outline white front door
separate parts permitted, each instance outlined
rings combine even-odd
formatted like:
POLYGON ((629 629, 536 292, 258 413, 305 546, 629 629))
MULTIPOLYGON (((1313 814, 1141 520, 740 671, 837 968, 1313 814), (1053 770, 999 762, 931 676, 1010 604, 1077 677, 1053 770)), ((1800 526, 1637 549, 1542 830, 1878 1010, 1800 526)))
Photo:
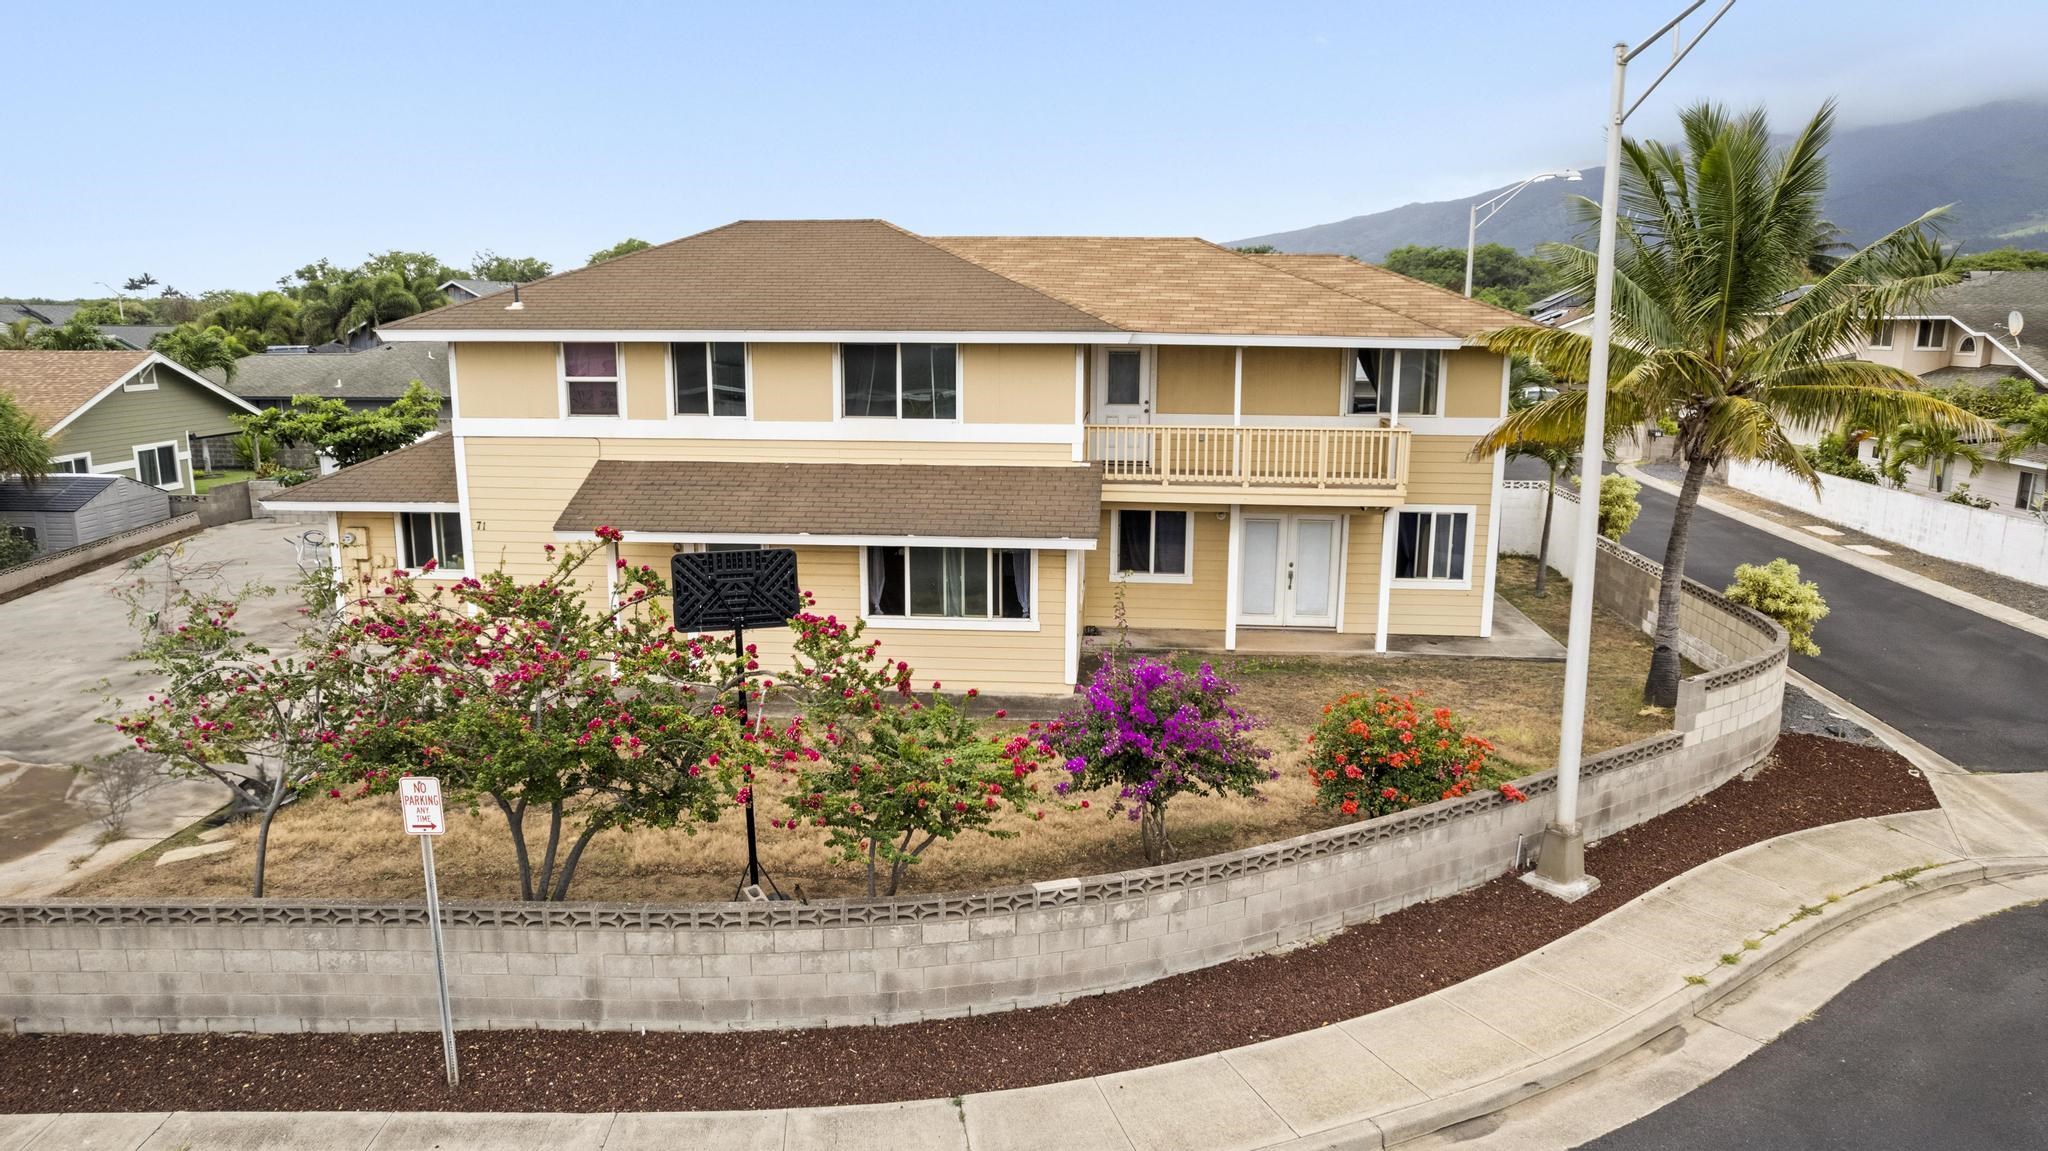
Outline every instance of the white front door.
POLYGON ((1257 626, 1336 627, 1338 555, 1341 544, 1338 517, 1321 515, 1247 515, 1242 518, 1239 571, 1239 624, 1257 626))
POLYGON ((1117 465, 1149 465, 1153 455, 1150 430, 1142 426, 1150 423, 1153 398, 1151 374, 1145 351, 1139 348, 1098 348, 1091 423, 1106 425, 1129 425, 1093 430, 1091 458, 1110 464, 1110 471, 1118 471, 1117 465))

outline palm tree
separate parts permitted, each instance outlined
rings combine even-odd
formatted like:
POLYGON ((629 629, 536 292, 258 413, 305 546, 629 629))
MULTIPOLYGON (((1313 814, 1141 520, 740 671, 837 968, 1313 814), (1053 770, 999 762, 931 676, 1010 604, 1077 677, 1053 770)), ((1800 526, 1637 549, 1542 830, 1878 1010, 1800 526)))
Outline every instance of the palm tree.
POLYGON ((0 350, 23 350, 38 347, 31 334, 39 325, 38 321, 30 317, 22 317, 0 326, 0 350))
MULTIPOLYGON (((1613 300, 1614 332, 1608 386, 1608 427, 1624 427, 1669 416, 1678 426, 1674 449, 1686 468, 1665 553, 1646 702, 1675 707, 1679 675, 1678 604, 1692 515, 1708 471, 1729 458, 1772 464, 1819 484, 1786 427, 1834 427, 1855 419, 1880 427, 1915 419, 1982 435, 1986 422, 1914 388, 1915 378, 1897 367, 1832 357, 1879 316, 1903 314, 1908 303, 1957 277, 1953 271, 1930 269, 1917 242, 1940 209, 1844 256, 1829 271, 1809 281, 1809 262, 1827 234, 1819 209, 1827 181, 1824 154, 1835 115, 1828 104, 1782 149, 1774 148, 1762 110, 1734 117, 1717 105, 1701 104, 1682 113, 1683 146, 1625 140, 1613 300), (1791 288, 1811 285, 1786 304, 1791 288)), ((1483 455, 1522 441, 1568 441, 1582 436, 1587 391, 1573 388, 1504 419, 1474 450, 1483 455)), ((1591 341, 1578 332, 1518 325, 1482 336, 1491 351, 1537 358, 1562 380, 1585 381, 1591 341)), ((1545 250, 1566 287, 1593 293, 1597 253, 1575 246, 1549 245, 1545 250)), ((1599 208, 1582 199, 1579 211, 1592 216, 1599 208)))
POLYGON ((2009 461, 2028 449, 2048 447, 2048 397, 2039 397, 2019 414, 2016 420, 2009 424, 2000 447, 1999 459, 2009 461))
POLYGON ((337 281, 310 283, 300 293, 300 323, 306 338, 313 343, 340 337, 366 323, 375 325, 446 305, 446 297, 428 275, 408 279, 397 271, 386 271, 367 276, 353 273, 337 281))
POLYGON ((50 466, 49 444, 35 422, 9 395, 0 392, 0 477, 20 477, 31 484, 47 473, 50 466))
POLYGON ((1971 463, 1973 476, 1983 465, 1987 457, 1976 439, 1959 432, 1956 428, 1926 421, 1912 421, 1899 426, 1889 438, 1883 474, 1892 479, 1895 487, 1902 487, 1907 466, 1921 467, 1929 472, 1930 487, 1941 491, 1950 470, 1958 459, 1971 463))

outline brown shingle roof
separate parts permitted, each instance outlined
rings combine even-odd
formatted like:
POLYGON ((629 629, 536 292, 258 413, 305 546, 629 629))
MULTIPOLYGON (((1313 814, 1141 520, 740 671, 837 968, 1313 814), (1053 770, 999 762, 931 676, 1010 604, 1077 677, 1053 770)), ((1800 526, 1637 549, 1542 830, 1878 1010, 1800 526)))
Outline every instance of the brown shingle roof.
POLYGON ((1534 324, 1528 317, 1401 274, 1342 255, 1324 254, 1263 254, 1252 259, 1345 294, 1380 305, 1428 325, 1468 339, 1481 332, 1509 326, 1534 324))
POLYGON ((1099 533, 1101 470, 1090 466, 951 466, 872 464, 768 464, 720 462, 600 460, 556 522, 557 531, 586 531, 607 525, 624 531, 779 536, 795 534, 1093 540, 1099 533))
POLYGON ((439 435, 282 491, 264 502, 268 503, 349 504, 455 504, 459 500, 452 437, 439 435))
POLYGON ((931 331, 1106 331, 1110 326, 1085 312, 943 250, 922 238, 879 220, 741 221, 598 264, 520 286, 520 309, 508 310, 511 296, 502 292, 383 325, 386 331, 424 330, 931 331))
POLYGON ((0 391, 10 395, 35 423, 38 429, 46 431, 113 383, 133 371, 153 354, 147 351, 67 351, 21 350, 0 352, 0 391))
POLYGON ((1128 332, 1414 338, 1444 338, 1448 332, 1349 292, 1338 291, 1194 237, 934 237, 932 242, 996 272, 1067 301, 1128 332))

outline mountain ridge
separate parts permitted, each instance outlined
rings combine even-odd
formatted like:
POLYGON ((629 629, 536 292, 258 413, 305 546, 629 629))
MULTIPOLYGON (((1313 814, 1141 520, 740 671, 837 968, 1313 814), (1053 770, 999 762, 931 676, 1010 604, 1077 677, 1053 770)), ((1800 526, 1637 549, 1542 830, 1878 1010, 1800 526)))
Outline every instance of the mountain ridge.
MULTIPOLYGON (((1972 252, 2002 246, 2048 249, 2048 133, 2038 128, 2048 121, 2048 97, 1994 101, 1906 122, 1837 129, 1828 151, 1830 176, 1825 212, 1854 241, 1865 242, 1946 203, 1954 205, 1942 224, 1945 237, 1972 252)), ((1506 189, 1507 185, 1453 200, 1414 203, 1341 220, 1233 240, 1231 246, 1270 244, 1283 252, 1339 252, 1377 263, 1403 243, 1464 247, 1469 206, 1506 189)), ((1569 200, 1581 195, 1597 198, 1604 169, 1597 165, 1584 169, 1582 182, 1555 180, 1529 187, 1483 228, 1479 239, 1527 252, 1543 241, 1573 241, 1583 229, 1571 217, 1569 200)))

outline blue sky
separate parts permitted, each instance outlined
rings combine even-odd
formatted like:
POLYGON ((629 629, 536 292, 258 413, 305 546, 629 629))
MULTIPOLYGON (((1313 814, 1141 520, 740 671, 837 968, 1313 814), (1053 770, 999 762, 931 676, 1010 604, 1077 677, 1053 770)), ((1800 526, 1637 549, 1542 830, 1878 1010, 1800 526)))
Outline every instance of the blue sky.
MULTIPOLYGON (((881 216, 918 231, 1197 234, 1221 240, 1463 194, 1551 167, 1597 163, 1610 43, 1646 34, 1681 0, 1282 4, 776 4, 438 3, 307 5, 29 5, 11 13, 0 97, 17 117, 0 187, 8 225, 0 249, 0 295, 87 295, 144 270, 183 290, 262 286, 320 256, 351 264, 373 249, 425 249, 460 267, 479 249, 547 258, 566 269, 627 234, 658 242, 742 217, 881 216)), ((1970 66, 1971 44, 2044 42, 2048 5, 1949 0, 1937 21, 1908 0, 1743 0, 1631 125, 1638 133, 1668 124, 1674 105, 1703 97, 1771 107, 1788 124, 1834 94, 1848 123, 1887 122, 2028 90, 2012 70, 1970 66)))

